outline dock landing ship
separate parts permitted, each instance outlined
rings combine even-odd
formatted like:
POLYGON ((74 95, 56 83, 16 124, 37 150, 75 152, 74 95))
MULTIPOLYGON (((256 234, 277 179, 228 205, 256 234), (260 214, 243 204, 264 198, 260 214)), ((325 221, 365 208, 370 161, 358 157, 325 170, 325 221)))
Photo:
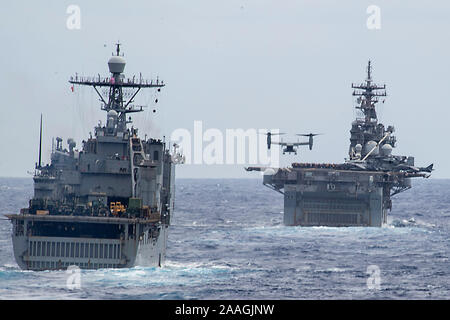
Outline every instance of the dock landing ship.
MULTIPOLYGON (((169 226, 174 207, 174 188, 175 164, 183 162, 181 155, 167 147, 165 141, 151 138, 139 139, 138 129, 127 126, 132 122, 129 114, 143 111, 143 106, 132 105, 133 99, 141 89, 155 89, 159 91, 165 85, 159 79, 155 81, 126 79, 123 73, 126 62, 120 52, 120 44, 117 44, 116 53, 108 61, 110 77, 86 78, 72 77, 69 82, 73 85, 94 87, 102 103, 101 109, 107 113, 105 125, 99 124, 95 129, 95 134, 84 141, 80 151, 75 149, 77 143, 72 139, 67 140, 67 148, 63 148, 63 139, 57 138, 51 154, 51 164, 41 165, 41 150, 34 174, 34 195, 27 208, 21 209, 19 214, 6 215, 13 224, 12 237, 14 256, 20 268, 30 270, 64 269, 73 265, 86 269, 131 267, 136 265, 145 266, 160 266, 164 263, 169 226), (100 94, 98 88, 102 88, 104 93, 100 94)), ((42 143, 42 116, 41 126, 40 151, 42 143)))
POLYGON ((393 155, 392 150, 396 145, 393 126, 386 127, 377 120, 376 105, 381 97, 386 97, 385 85, 380 86, 373 83, 371 62, 369 61, 367 69, 367 78, 364 83, 356 85, 352 84, 353 91, 357 104, 356 108, 361 111, 361 116, 352 122, 350 133, 349 158, 343 163, 336 164, 318 163, 292 163, 291 167, 284 168, 246 167, 247 171, 264 171, 263 180, 264 185, 284 195, 284 224, 290 226, 365 226, 380 227, 387 223, 387 213, 392 207, 392 196, 411 188, 411 179, 417 177, 429 178, 433 165, 426 167, 415 167, 414 157, 393 155))

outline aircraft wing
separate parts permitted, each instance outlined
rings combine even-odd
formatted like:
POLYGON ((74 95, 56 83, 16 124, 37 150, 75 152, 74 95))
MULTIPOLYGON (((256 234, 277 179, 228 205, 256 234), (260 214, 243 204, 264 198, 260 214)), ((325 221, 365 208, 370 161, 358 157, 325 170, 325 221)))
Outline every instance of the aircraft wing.
POLYGON ((395 167, 395 169, 407 171, 417 172, 421 171, 416 167, 408 165, 400 164, 395 167))
POLYGON ((284 146, 296 146, 305 145, 309 145, 309 142, 273 142, 272 140, 271 144, 276 144, 284 146))
POLYGON ((289 144, 295 146, 305 145, 309 145, 309 142, 296 142, 294 143, 289 144))
POLYGON ((247 171, 265 171, 266 168, 269 168, 267 167, 245 167, 244 169, 247 171))
POLYGON ((277 142, 271 141, 271 144, 275 144, 285 146, 289 144, 290 143, 282 142, 277 142))

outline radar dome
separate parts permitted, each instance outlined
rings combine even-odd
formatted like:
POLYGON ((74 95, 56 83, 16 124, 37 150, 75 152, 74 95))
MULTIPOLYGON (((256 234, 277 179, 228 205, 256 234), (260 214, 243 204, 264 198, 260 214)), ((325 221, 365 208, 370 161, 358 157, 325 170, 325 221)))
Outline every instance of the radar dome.
POLYGON ((388 156, 392 153, 392 149, 393 149, 391 145, 386 143, 387 144, 384 144, 381 148, 382 155, 387 156, 388 156))
POLYGON ((357 153, 361 153, 362 149, 362 145, 360 144, 356 144, 355 146, 355 150, 357 153))
POLYGON ((368 141, 365 146, 365 150, 366 154, 370 152, 373 148, 374 149, 371 154, 375 156, 379 154, 379 148, 377 147, 377 143, 375 141, 371 140, 372 141, 368 141))
POLYGON ((123 73, 126 63, 124 58, 120 56, 112 56, 109 60, 108 62, 109 70, 112 73, 123 73))
POLYGON ((118 115, 116 111, 114 110, 110 110, 109 112, 108 110, 107 117, 110 118, 115 118, 113 119, 117 118, 118 115))

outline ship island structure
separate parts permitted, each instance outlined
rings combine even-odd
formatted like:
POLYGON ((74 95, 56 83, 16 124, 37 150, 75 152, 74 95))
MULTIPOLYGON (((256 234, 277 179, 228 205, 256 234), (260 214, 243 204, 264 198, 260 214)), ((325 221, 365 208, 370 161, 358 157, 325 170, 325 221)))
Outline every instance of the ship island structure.
POLYGON ((248 171, 262 171, 264 185, 284 195, 284 225, 291 226, 330 226, 334 227, 351 226, 360 226, 381 227, 387 223, 387 212, 392 209, 392 196, 411 188, 411 179, 417 177, 428 178, 433 168, 433 164, 423 168, 414 166, 414 157, 393 155, 392 151, 396 144, 396 139, 393 126, 386 127, 377 120, 376 105, 381 97, 386 97, 385 85, 379 86, 372 81, 372 66, 369 60, 367 70, 367 77, 364 83, 358 84, 352 84, 353 91, 357 104, 356 108, 360 110, 362 115, 352 122, 350 133, 349 158, 343 163, 336 164, 324 163, 292 163, 291 167, 281 168, 251 167, 244 168, 248 171))
POLYGON ((15 259, 21 269, 32 270, 64 269, 74 265, 84 269, 113 268, 131 267, 136 265, 156 267, 162 265, 165 259, 169 225, 174 209, 174 191, 175 165, 183 162, 183 157, 174 149, 172 153, 164 140, 138 137, 138 128, 130 127, 131 119, 128 114, 143 111, 143 107, 131 104, 140 90, 146 88, 159 90, 166 85, 161 80, 126 79, 123 73, 126 63, 120 52, 120 44, 116 44, 116 53, 107 61, 111 76, 94 78, 72 77, 69 82, 73 85, 92 86, 99 96, 102 104, 101 109, 106 112, 106 123, 95 126, 95 134, 82 143, 82 149, 78 152, 74 139, 67 139, 68 148, 63 148, 63 139, 58 137, 51 154, 51 164, 41 165, 42 119, 40 136, 39 161, 36 165, 34 177, 34 194, 27 208, 21 209, 20 213, 6 215, 12 223, 12 240, 15 259), (126 89, 131 98, 125 99, 126 89), (99 91, 100 87, 104 92, 103 96, 99 91))

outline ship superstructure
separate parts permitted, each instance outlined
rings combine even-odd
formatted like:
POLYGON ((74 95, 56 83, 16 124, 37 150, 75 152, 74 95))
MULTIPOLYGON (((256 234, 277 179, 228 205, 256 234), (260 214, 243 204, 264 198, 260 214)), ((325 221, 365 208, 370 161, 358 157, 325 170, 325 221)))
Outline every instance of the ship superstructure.
POLYGON ((182 158, 175 150, 172 154, 164 140, 153 138, 143 139, 138 136, 138 129, 130 126, 132 122, 129 114, 143 111, 143 107, 132 105, 133 100, 141 89, 161 89, 166 85, 158 79, 154 81, 129 79, 124 77, 125 60, 117 43, 116 52, 107 62, 111 76, 94 78, 72 77, 69 82, 73 85, 94 87, 102 103, 101 107, 106 113, 106 122, 95 127, 94 134, 82 143, 82 148, 78 152, 74 139, 67 139, 67 149, 63 145, 63 139, 58 137, 52 151, 50 164, 41 165, 41 152, 34 176, 34 196, 29 202, 29 207, 22 209, 20 214, 7 215, 13 225, 12 239, 16 261, 21 268, 30 270, 63 269, 74 264, 81 268, 112 268, 131 267, 135 265, 150 266, 160 266, 164 263, 169 225, 174 208, 174 188, 175 164, 182 163, 182 158), (100 94, 99 87, 108 93, 107 98, 100 94), (129 99, 125 99, 124 90, 128 90, 129 99))
POLYGON ((372 66, 370 60, 367 69, 367 77, 364 83, 356 85, 352 84, 353 91, 357 104, 356 108, 360 111, 362 116, 353 121, 350 134, 349 158, 343 163, 338 164, 322 163, 292 163, 292 167, 282 168, 273 168, 251 167, 245 169, 249 171, 264 171, 263 184, 278 192, 284 194, 284 225, 321 226, 383 226, 387 221, 387 213, 392 207, 392 196, 411 188, 411 178, 418 177, 429 177, 434 165, 423 168, 415 167, 413 157, 392 155, 392 150, 396 145, 393 126, 386 127, 377 120, 376 105, 380 99, 386 96, 385 85, 380 86, 374 83, 372 77, 372 66))

